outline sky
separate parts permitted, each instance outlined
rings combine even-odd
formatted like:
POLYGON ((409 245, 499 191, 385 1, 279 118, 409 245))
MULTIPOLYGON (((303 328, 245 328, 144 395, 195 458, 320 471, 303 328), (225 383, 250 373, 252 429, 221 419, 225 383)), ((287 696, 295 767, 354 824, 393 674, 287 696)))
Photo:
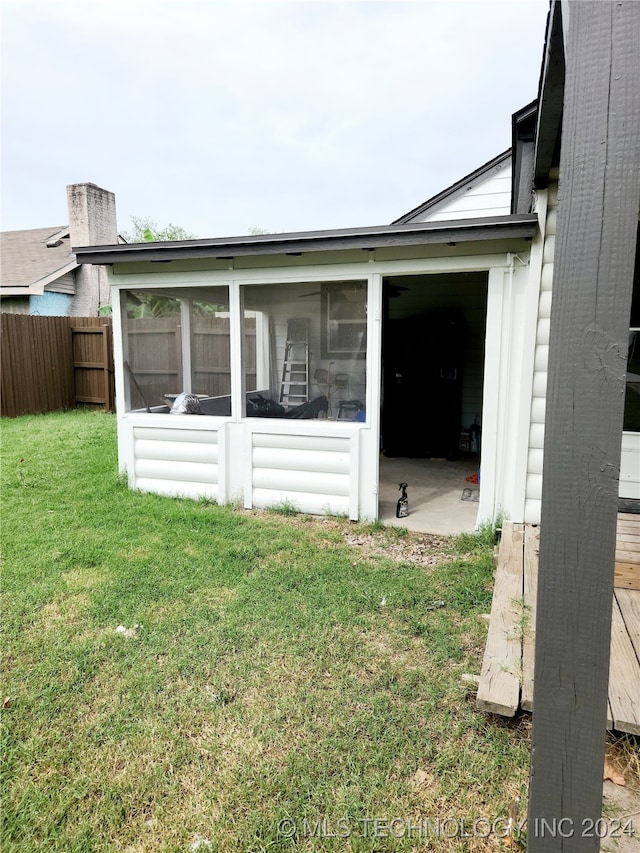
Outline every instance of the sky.
POLYGON ((548 0, 256 0, 2 0, 2 62, 0 222, 3 230, 67 225, 66 184, 90 181, 115 193, 119 231, 128 231, 133 216, 181 226, 194 237, 239 236, 255 228, 278 232, 388 224, 511 146, 511 114, 537 97, 548 0))

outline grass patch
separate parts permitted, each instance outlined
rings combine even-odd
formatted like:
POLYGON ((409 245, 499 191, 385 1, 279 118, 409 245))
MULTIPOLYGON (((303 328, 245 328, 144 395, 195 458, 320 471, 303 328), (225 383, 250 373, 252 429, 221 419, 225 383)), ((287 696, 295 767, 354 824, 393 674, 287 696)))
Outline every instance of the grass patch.
POLYGON ((481 553, 492 548, 497 544, 502 522, 500 519, 495 522, 483 522, 476 531, 469 533, 464 533, 456 535, 453 539, 454 546, 458 552, 481 553))
POLYGON ((300 512, 299 508, 292 502, 286 499, 272 505, 268 508, 270 513, 286 516, 291 516, 298 515, 300 512))
MULTIPOLYGON (((3 421, 3 697, 10 698, 2 719, 3 851, 186 851, 201 838, 220 851, 416 850, 423 842, 415 837, 374 836, 365 819, 496 819, 527 783, 529 732, 523 720, 505 721, 478 713, 459 675, 478 670, 486 630, 476 617, 490 605, 493 542, 426 542, 405 531, 285 514, 247 512, 205 501, 189 502, 130 491, 117 475, 115 418, 101 413, 73 412, 3 421), (350 838, 328 836, 337 826, 349 828, 350 838)), ((484 841, 454 838, 429 842, 446 851, 495 849, 484 841)))

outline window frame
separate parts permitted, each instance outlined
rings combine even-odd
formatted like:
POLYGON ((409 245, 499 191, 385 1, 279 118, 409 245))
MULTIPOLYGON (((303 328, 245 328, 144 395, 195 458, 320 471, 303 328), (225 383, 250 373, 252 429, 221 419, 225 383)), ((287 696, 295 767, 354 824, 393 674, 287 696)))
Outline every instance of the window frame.
POLYGON ((367 325, 368 283, 366 279, 355 279, 321 283, 321 327, 320 334, 322 359, 344 360, 357 359, 365 359, 367 351, 367 325), (331 295, 347 288, 352 288, 356 286, 363 290, 364 317, 362 319, 356 318, 336 318, 332 316, 331 295), (330 324, 334 322, 341 322, 361 325, 364 335, 358 350, 351 349, 334 349, 331 344, 331 329, 330 324))

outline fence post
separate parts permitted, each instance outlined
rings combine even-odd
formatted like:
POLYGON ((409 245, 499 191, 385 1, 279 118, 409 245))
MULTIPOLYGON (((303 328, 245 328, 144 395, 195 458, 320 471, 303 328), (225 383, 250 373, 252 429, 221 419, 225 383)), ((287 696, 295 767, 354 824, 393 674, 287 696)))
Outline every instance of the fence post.
POLYGON ((112 391, 112 360, 111 329, 110 324, 106 323, 102 325, 102 342, 103 364, 104 403, 104 408, 107 413, 113 410, 112 391))

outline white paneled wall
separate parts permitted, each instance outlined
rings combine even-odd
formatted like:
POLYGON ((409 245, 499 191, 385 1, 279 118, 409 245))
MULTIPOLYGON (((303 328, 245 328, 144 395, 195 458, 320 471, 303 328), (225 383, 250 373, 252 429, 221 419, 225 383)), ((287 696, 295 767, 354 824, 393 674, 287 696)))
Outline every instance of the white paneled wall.
POLYGON ((526 482, 524 521, 530 523, 539 523, 541 512, 542 473, 548 360, 549 352, 549 337, 552 297, 553 263, 554 257, 558 196, 557 170, 554 170, 548 190, 544 245, 538 309, 530 424, 529 447, 526 482))
POLYGON ((347 436, 316 435, 312 434, 288 435, 253 431, 250 436, 251 465, 249 466, 251 481, 245 497, 245 505, 266 508, 287 503, 300 511, 316 514, 329 513, 357 517, 358 471, 358 444, 359 432, 355 430, 347 436))
MULTIPOLYGON (((552 181, 548 190, 548 203, 545 224, 545 234, 538 309, 535 358, 532 394, 524 521, 530 523, 539 523, 541 515, 542 472, 549 347, 550 321, 552 306, 552 291, 558 198, 557 169, 551 172, 552 181)), ((640 436, 636 433, 623 433, 619 493, 623 498, 640 499, 640 436)))
POLYGON ((221 460, 223 453, 222 431, 214 429, 182 429, 158 426, 149 427, 133 426, 133 481, 131 485, 135 488, 160 494, 177 495, 194 498, 207 497, 213 499, 221 499, 219 484, 221 480, 221 460))
POLYGON ((511 160, 486 175, 479 178, 472 184, 445 201, 417 217, 415 221, 440 221, 492 216, 509 214, 511 206, 511 160))
POLYGON ((623 433, 622 440, 621 466, 620 473, 620 496, 624 498, 640 500, 640 433, 623 433))

